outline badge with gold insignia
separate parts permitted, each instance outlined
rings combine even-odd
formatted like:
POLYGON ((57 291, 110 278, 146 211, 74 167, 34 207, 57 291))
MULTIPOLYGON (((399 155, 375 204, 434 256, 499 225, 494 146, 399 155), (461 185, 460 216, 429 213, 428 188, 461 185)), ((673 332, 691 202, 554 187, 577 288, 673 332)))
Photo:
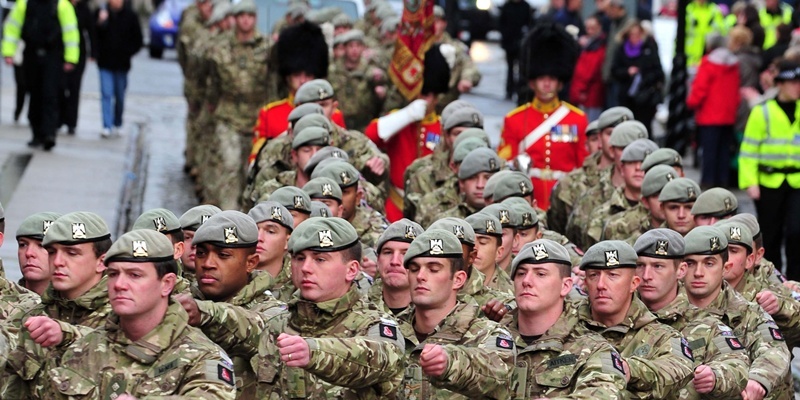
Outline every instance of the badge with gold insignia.
POLYGON ((72 223, 72 238, 75 239, 85 239, 86 237, 86 228, 84 223, 77 222, 79 223, 72 223))
POLYGON ((416 238, 416 234, 413 227, 409 225, 410 226, 406 226, 404 236, 405 239, 410 239, 412 240, 416 238))
POLYGON ((606 260, 605 265, 608 267, 613 266, 617 266, 620 264, 619 261, 618 251, 616 250, 611 250, 609 251, 605 251, 605 256, 606 260))
POLYGON ((742 240, 741 233, 741 228, 739 227, 734 226, 730 227, 730 235, 731 239, 736 241, 740 241, 742 240))
POLYGON ((663 256, 667 256, 668 252, 669 242, 665 240, 657 240, 656 245, 655 254, 658 255, 663 256))
POLYGON ((318 231, 319 247, 323 248, 328 247, 333 247, 334 243, 332 239, 332 232, 329 230, 318 231))
POLYGON ((502 224, 506 224, 510 222, 509 211, 505 210, 500 210, 499 215, 499 219, 501 223, 502 224))
POLYGON ((322 185, 322 195, 325 196, 332 196, 333 194, 333 190, 331 185, 326 183, 322 185))
POLYGON ((533 248, 534 258, 538 261, 544 259, 549 258, 549 254, 544 244, 540 243, 536 243, 538 244, 534 244, 533 248))
POLYGON ((147 257, 148 255, 147 245, 146 241, 142 240, 133 240, 132 243, 132 253, 133 257, 147 257))
POLYGON ((282 220, 282 212, 280 208, 281 207, 274 206, 272 207, 271 208, 271 219, 276 220, 282 220))
POLYGON ((443 240, 441 239, 430 239, 429 243, 430 249, 430 255, 439 255, 444 254, 443 245, 443 240))
POLYGON ((457 238, 462 239, 466 238, 465 237, 464 231, 464 227, 459 225, 454 225, 453 228, 453 232, 457 238))
POLYGON ((231 227, 225 227, 224 230, 224 243, 228 244, 237 243, 239 242, 239 239, 235 225, 231 227))
POLYGON ((54 221, 49 220, 45 220, 43 221, 42 234, 45 235, 53 223, 54 221))
POLYGON ((342 171, 340 174, 340 178, 342 182, 343 185, 348 185, 352 180, 348 171, 342 171))
POLYGON ((294 208, 297 209, 302 209, 306 208, 303 206, 303 200, 302 196, 294 196, 293 202, 294 204, 294 208))
POLYGON ((721 246, 720 245, 720 239, 717 237, 712 237, 709 239, 710 243, 710 250, 712 251, 716 251, 720 250, 721 246))
POLYGON ((486 220, 486 233, 496 233, 496 228, 493 220, 486 220))
POLYGON ((161 232, 163 232, 167 230, 167 226, 166 221, 164 217, 157 217, 153 219, 153 223, 156 231, 161 232))

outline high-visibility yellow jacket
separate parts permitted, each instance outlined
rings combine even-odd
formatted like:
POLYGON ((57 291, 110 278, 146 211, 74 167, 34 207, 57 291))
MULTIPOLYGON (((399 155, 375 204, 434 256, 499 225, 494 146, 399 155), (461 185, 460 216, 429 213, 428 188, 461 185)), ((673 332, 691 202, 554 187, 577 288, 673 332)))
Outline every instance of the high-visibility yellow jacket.
POLYGON ((739 188, 745 189, 751 186, 759 185, 769 188, 779 188, 786 180, 792 188, 800 188, 800 172, 791 173, 779 172, 767 172, 762 170, 769 168, 778 169, 800 169, 800 104, 796 107, 794 123, 790 123, 788 117, 774 99, 753 108, 749 116, 745 129, 743 141, 740 148, 739 163, 739 188))
POLYGON ((687 57, 687 66, 695 66, 699 64, 704 53, 705 45, 705 39, 708 34, 715 32, 723 35, 726 31, 726 26, 724 18, 721 11, 717 5, 709 1, 699 5, 696 1, 692 1, 687 5, 686 12, 686 37, 685 50, 687 57))
POLYGON ((773 46, 777 41, 777 28, 781 23, 790 25, 792 20, 793 8, 789 5, 782 2, 781 1, 780 6, 781 13, 778 15, 774 15, 770 13, 765 8, 759 9, 759 21, 765 32, 765 38, 763 46, 763 49, 767 49, 773 46))
MULTIPOLYGON (((57 9, 57 14, 61 29, 62 37, 64 48, 64 61, 70 63, 77 64, 79 60, 80 50, 80 36, 76 14, 73 5, 67 0, 58 0, 57 9)), ((3 28, 3 38, 1 47, 2 57, 13 57, 17 49, 17 46, 21 38, 22 30, 25 20, 27 5, 27 0, 17 0, 15 5, 11 12, 7 18, 3 28)))

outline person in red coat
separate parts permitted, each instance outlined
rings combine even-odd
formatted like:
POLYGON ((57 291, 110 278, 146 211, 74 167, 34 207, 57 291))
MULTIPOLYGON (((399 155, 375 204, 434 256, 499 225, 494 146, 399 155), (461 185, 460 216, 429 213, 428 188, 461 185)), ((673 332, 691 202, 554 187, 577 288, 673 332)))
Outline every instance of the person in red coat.
POLYGON ((578 54, 578 43, 558 25, 543 20, 533 29, 523 44, 524 55, 523 59, 529 86, 534 93, 534 100, 509 112, 505 117, 498 154, 502 158, 515 161, 518 169, 531 175, 536 205, 542 209, 547 210, 552 189, 559 180, 572 170, 581 166, 587 154, 585 131, 588 122, 584 112, 572 105, 559 99, 558 94, 564 83, 570 80, 578 54))
POLYGON ((579 39, 582 49, 574 70, 574 74, 569 89, 569 100, 586 112, 588 121, 595 121, 603 110, 605 92, 602 79, 602 67, 606 54, 606 39, 603 33, 601 24, 597 16, 591 16, 584 21, 586 35, 579 39))
POLYGON ((407 106, 372 121, 365 131, 366 135, 390 156, 390 187, 385 209, 387 221, 394 222, 403 218, 404 174, 407 167, 416 159, 431 154, 441 140, 441 124, 439 116, 436 112, 437 94, 447 93, 451 66, 454 61, 455 50, 452 46, 445 44, 435 44, 425 53, 423 75, 423 83, 420 96, 407 106))
POLYGON ((702 150, 702 171, 701 184, 705 187, 727 187, 729 178, 731 157, 731 148, 734 142, 734 126, 740 99, 739 90, 740 75, 738 58, 729 47, 724 46, 726 40, 722 37, 718 35, 707 39, 706 45, 711 51, 701 60, 687 100, 687 106, 695 111, 699 145, 702 150))

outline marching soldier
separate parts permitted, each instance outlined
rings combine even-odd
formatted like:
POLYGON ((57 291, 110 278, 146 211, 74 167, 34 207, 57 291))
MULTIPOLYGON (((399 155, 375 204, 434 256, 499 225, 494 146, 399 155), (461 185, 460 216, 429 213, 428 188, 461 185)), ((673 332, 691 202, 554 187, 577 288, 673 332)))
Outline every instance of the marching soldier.
POLYGON ((513 283, 507 272, 500 268, 498 268, 497 259, 498 254, 502 254, 504 251, 502 243, 502 226, 499 220, 491 214, 478 212, 467 217, 465 221, 471 225, 476 234, 475 247, 475 254, 473 266, 475 268, 485 275, 484 286, 504 292, 513 293, 514 288, 513 283))
POLYGON ((378 255, 377 262, 378 277, 370 289, 369 299, 380 308, 386 312, 394 315, 398 315, 405 311, 411 305, 411 298, 409 286, 408 273, 403 263, 403 258, 413 240, 425 231, 419 224, 407 219, 402 219, 390 225, 379 238, 375 248, 378 255))
POLYGON ((197 229, 213 215, 222 211, 218 207, 211 205, 199 205, 188 210, 180 217, 179 221, 184 239, 184 252, 180 262, 183 264, 183 277, 192 283, 196 282, 195 270, 196 248, 193 243, 193 239, 197 229))
POLYGON ((294 186, 284 186, 274 191, 266 200, 277 202, 289 210, 295 228, 302 222, 308 219, 310 215, 311 209, 310 205, 311 201, 310 197, 302 190, 294 186))
POLYGON ((460 196, 462 200, 457 206, 450 209, 441 214, 441 217, 454 217, 463 219, 485 207, 485 201, 483 195, 483 191, 487 180, 502 167, 502 161, 497 155, 494 150, 486 148, 477 148, 469 153, 460 164, 458 172, 458 184, 460 196))
POLYGON ((697 226, 709 225, 713 225, 722 220, 727 219, 735 215, 738 209, 738 200, 734 194, 726 189, 717 187, 711 188, 699 194, 691 210, 694 221, 697 226))
POLYGON ((371 120, 379 116, 382 95, 385 95, 385 87, 382 90, 378 88, 385 86, 386 76, 384 72, 363 57, 363 53, 365 49, 363 32, 359 30, 351 30, 340 35, 340 43, 344 45, 344 56, 334 62, 330 69, 329 78, 335 92, 346 101, 340 103, 342 114, 347 127, 363 132, 371 120))
POLYGON ((641 202, 632 208, 610 216, 604 226, 601 240, 624 240, 630 244, 635 242, 641 235, 651 229, 659 227, 664 223, 665 217, 659 199, 659 195, 666 184, 675 178, 677 174, 672 167, 664 165, 657 165, 645 173, 641 190, 641 202))
MULTIPOLYGON (((54 221, 62 215, 56 213, 48 212, 40 212, 32 215, 24 219, 17 230, 16 237, 18 248, 18 259, 22 278, 19 284, 26 289, 40 296, 43 295, 50 283, 52 275, 52 270, 49 262, 47 250, 43 247, 42 242, 45 234, 54 221)), ((9 314, 4 314, 2 319, 6 318, 9 314)), ((0 225, 4 224, 0 220, 0 225)))
POLYGON ((276 298, 283 300, 289 298, 295 289, 291 282, 290 260, 287 253, 288 240, 294 230, 294 220, 288 209, 276 201, 267 201, 259 203, 247 213, 257 223, 258 233, 258 243, 256 247, 256 253, 260 259, 255 269, 269 274, 272 278, 272 285, 270 289, 276 298))
POLYGON ((685 237, 689 232, 695 228, 695 222, 691 215, 691 210, 697 199, 700 194, 700 188, 698 184, 689 178, 676 178, 666 184, 663 188, 658 198, 665 218, 664 227, 674 230, 685 237))
POLYGON ((461 94, 468 93, 471 89, 479 84, 481 79, 481 75, 469 55, 469 49, 464 43, 459 40, 452 38, 447 31, 447 21, 444 9, 438 5, 434 5, 434 19, 433 28, 434 42, 438 44, 447 44, 451 46, 454 51, 453 57, 455 61, 451 70, 450 80, 448 83, 448 92, 440 95, 437 104, 437 111, 442 112, 443 108, 453 101, 457 100, 461 94))

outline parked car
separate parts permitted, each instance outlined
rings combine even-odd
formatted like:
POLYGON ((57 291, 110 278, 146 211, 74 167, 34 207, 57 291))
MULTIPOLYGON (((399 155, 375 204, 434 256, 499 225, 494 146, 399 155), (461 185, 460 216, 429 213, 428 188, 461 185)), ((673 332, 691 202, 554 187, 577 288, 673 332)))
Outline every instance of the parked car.
POLYGON ((165 49, 175 48, 175 43, 177 38, 178 28, 183 10, 192 3, 192 0, 164 0, 150 18, 149 23, 150 34, 149 53, 152 58, 161 58, 165 49))

